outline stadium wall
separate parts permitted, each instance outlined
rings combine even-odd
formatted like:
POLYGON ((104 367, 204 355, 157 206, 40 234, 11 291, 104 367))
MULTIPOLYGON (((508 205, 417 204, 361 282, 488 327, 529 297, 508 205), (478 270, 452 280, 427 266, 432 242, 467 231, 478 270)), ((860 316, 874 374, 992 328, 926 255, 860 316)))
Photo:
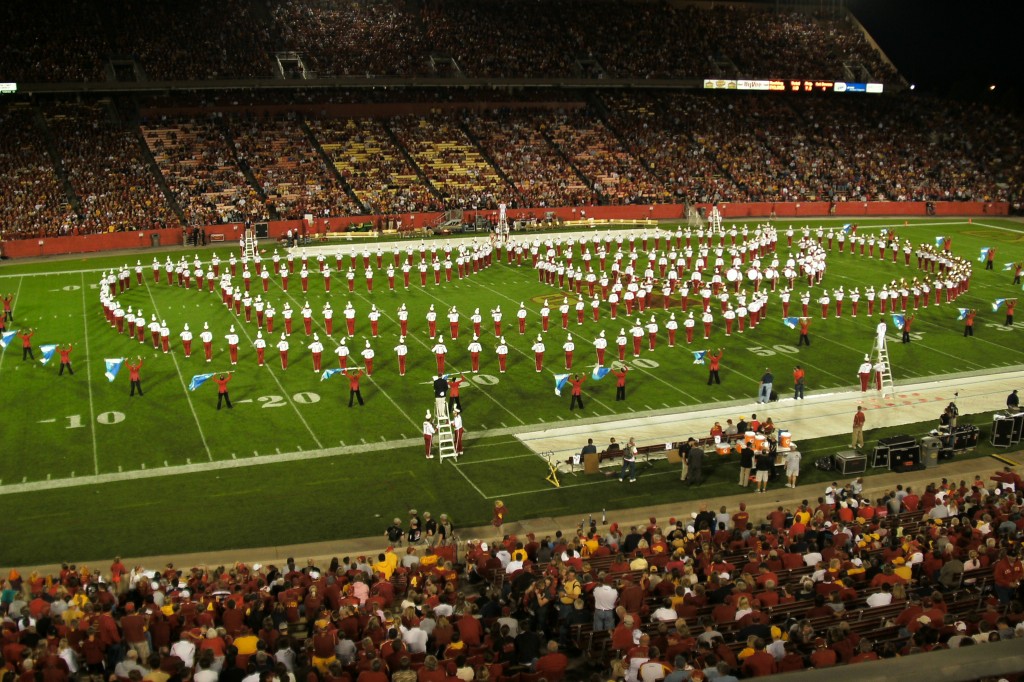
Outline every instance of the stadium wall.
MULTIPOLYGON (((183 232, 179 227, 167 229, 4 241, 1 246, 3 255, 10 258, 25 258, 80 253, 123 250, 134 250, 183 244, 183 232)), ((769 217, 773 214, 779 219, 825 217, 852 218, 872 216, 891 216, 924 217, 929 215, 926 202, 845 202, 833 204, 826 202, 755 202, 751 203, 725 203, 719 205, 725 220, 769 217)), ((591 218, 598 220, 654 220, 677 219, 685 217, 685 204, 656 204, 650 205, 564 207, 527 209, 510 209, 507 214, 511 220, 523 218, 543 218, 549 213, 564 220, 577 220, 591 218)), ((442 213, 417 213, 419 214, 351 216, 315 220, 314 232, 343 232, 368 223, 375 228, 391 218, 401 218, 403 229, 415 230, 435 224, 442 213)), ((1008 202, 933 202, 934 216, 1006 216, 1009 208, 1008 202)), ((206 226, 208 239, 236 244, 242 235, 241 222, 206 226)), ((269 222, 269 236, 276 239, 284 236, 289 229, 300 231, 303 223, 299 219, 269 222)), ((494 219, 496 211, 466 211, 466 220, 471 221, 477 215, 494 219)), ((700 204, 709 211, 711 204, 700 204)))

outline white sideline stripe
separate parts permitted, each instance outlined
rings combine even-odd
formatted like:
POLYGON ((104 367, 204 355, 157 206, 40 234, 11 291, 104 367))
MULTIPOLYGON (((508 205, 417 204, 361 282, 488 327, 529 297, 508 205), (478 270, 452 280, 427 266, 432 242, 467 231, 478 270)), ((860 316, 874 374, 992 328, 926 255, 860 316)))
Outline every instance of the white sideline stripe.
POLYGON ((84 272, 81 276, 82 301, 83 309, 84 338, 86 365, 86 375, 89 399, 90 421, 90 426, 93 452, 94 474, 99 474, 98 459, 98 448, 97 444, 94 401, 92 381, 92 365, 90 359, 90 353, 88 323, 89 314, 85 294, 86 288, 84 278, 84 272))
POLYGON ((458 473, 466 480, 481 497, 483 499, 493 499, 486 496, 483 492, 465 473, 461 471, 459 464, 457 462, 452 465, 458 473))
MULTIPOLYGON (((196 411, 194 407, 188 387, 183 376, 175 354, 171 353, 170 355, 187 401, 193 416, 200 436, 209 460, 212 461, 213 457, 196 411)), ((156 301, 148 281, 144 281, 144 285, 153 305, 153 309, 157 316, 160 316, 156 301)))

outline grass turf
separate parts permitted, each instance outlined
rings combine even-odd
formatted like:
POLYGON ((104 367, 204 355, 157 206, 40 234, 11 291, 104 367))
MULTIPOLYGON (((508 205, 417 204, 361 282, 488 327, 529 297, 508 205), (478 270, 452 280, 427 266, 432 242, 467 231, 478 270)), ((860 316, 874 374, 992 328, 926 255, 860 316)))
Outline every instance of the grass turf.
MULTIPOLYGON (((377 534, 387 518, 412 506, 446 511, 464 526, 487 522, 495 496, 510 496, 518 517, 595 512, 593 485, 580 480, 553 492, 542 482, 544 465, 510 434, 578 418, 568 411, 568 396, 554 396, 552 373, 564 371, 560 346, 566 338, 555 310, 543 374, 534 373, 530 344, 539 329, 539 303, 546 295, 554 306, 563 293, 538 283, 534 270, 498 264, 462 282, 420 288, 415 270, 409 291, 388 292, 382 272, 368 294, 359 272, 354 295, 336 275, 330 296, 335 312, 335 339, 345 327, 340 310, 348 299, 359 309, 357 337, 349 346, 356 354, 368 332, 367 311, 371 301, 383 310, 372 381, 364 383, 365 408, 347 408, 347 386, 340 376, 324 383, 314 374, 297 314, 289 370, 284 373, 268 348, 269 368, 258 369, 249 340, 256 332, 222 307, 216 295, 154 284, 145 259, 145 287, 134 287, 119 300, 168 320, 175 352, 168 356, 118 336, 104 321, 94 286, 100 269, 135 261, 123 255, 4 265, 0 291, 16 293, 16 323, 37 328, 35 344, 75 342, 76 377, 56 377, 57 364, 21 363, 17 341, 0 358, 7 457, 0 459, 2 484, 157 471, 161 468, 235 462, 275 454, 347 447, 338 456, 277 463, 0 496, 0 510, 7 522, 6 560, 15 563, 282 544, 377 534), (458 468, 425 461, 417 441, 422 413, 431 406, 430 379, 435 370, 423 314, 432 302, 440 313, 439 331, 448 336, 443 314, 452 303, 462 311, 462 336, 449 346, 449 366, 468 370, 469 314, 478 306, 485 318, 482 372, 463 393, 468 433, 467 454, 458 468), (237 408, 218 412, 212 382, 191 393, 184 388, 193 374, 228 367, 224 335, 233 323, 241 336, 241 358, 230 389, 237 408), (129 398, 125 373, 112 384, 103 379, 103 358, 142 353, 144 398, 129 398), (191 359, 183 358, 176 336, 186 321, 197 331, 206 320, 215 334, 215 361, 207 366, 197 341, 191 359), (401 302, 410 308, 409 373, 399 378, 392 351, 398 331, 394 313, 401 302), (506 338, 512 346, 508 374, 498 374, 489 309, 502 305, 506 338), (522 299, 530 310, 527 336, 519 337, 513 313, 522 299)), ((807 369, 808 393, 852 386, 860 356, 869 349, 876 319, 849 317, 849 300, 842 319, 813 320, 811 348, 795 348, 796 333, 779 323, 782 308, 773 297, 767 320, 753 332, 726 339, 718 321, 710 343, 698 338, 687 348, 680 330, 676 349, 667 348, 663 326, 668 313, 653 311, 663 328, 656 351, 644 351, 629 379, 630 400, 616 405, 612 380, 585 383, 586 417, 603 417, 753 396, 764 365, 772 366, 783 389, 793 363, 807 369), (724 346, 722 386, 707 387, 705 367, 694 365, 689 351, 724 346)), ((1016 295, 1002 262, 1024 260, 1024 237, 1015 222, 984 219, 983 225, 938 220, 897 228, 915 243, 932 242, 936 234, 953 234, 955 253, 976 259, 980 247, 998 246, 997 271, 985 272, 977 262, 970 291, 953 305, 931 306, 918 312, 913 344, 891 344, 895 381, 953 371, 980 371, 1021 363, 1024 353, 1017 327, 1002 327, 1003 313, 990 313, 991 300, 1016 295), (977 337, 964 340, 954 306, 979 308, 977 337)), ((831 254, 825 282, 828 287, 875 284, 918 274, 916 268, 844 254, 831 254)), ((601 503, 611 509, 684 498, 667 467, 639 492, 611 489, 601 503)), ((569 324, 577 344, 574 367, 588 372, 596 363, 590 342, 602 328, 612 339, 627 322, 611 322, 604 307, 599 323, 569 324)), ((287 296, 274 278, 269 297, 279 312, 286 297, 295 309, 305 300, 293 275, 287 296)), ((308 298, 318 321, 325 298, 321 276, 312 274, 308 298)), ((714 475, 699 495, 727 493, 732 471, 718 483, 714 475)), ((812 459, 842 444, 808 443, 812 459)), ((324 367, 337 366, 328 340, 324 367)), ((861 232, 884 222, 862 221, 861 232)))

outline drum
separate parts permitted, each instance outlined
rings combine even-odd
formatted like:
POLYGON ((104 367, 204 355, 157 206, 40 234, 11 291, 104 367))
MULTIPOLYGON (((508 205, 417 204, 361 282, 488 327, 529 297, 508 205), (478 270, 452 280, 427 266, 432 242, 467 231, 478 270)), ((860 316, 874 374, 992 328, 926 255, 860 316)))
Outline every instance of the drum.
POLYGON ((735 282, 739 279, 740 273, 735 269, 729 269, 726 274, 727 280, 730 282, 735 282))
POLYGON ((768 450, 768 445, 767 438, 762 434, 757 434, 754 440, 754 446, 753 448, 755 452, 760 452, 768 450))
POLYGON ((726 442, 721 442, 716 444, 715 448, 717 455, 724 456, 730 454, 731 450, 730 445, 726 442))
POLYGON ((753 445, 755 439, 756 433, 753 431, 746 431, 744 435, 744 443, 748 445, 753 445))
POLYGON ((779 433, 779 445, 780 449, 788 449, 791 445, 791 435, 789 431, 785 430, 781 430, 779 433))

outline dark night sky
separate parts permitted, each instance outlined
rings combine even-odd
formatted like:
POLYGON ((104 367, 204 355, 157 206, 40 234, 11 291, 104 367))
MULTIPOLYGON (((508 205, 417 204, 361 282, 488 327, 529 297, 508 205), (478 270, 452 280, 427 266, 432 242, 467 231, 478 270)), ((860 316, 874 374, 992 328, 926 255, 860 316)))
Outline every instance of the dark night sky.
POLYGON ((1019 22, 1013 19, 1013 1, 981 0, 976 2, 909 0, 847 0, 847 6, 860 20, 904 75, 921 90, 967 97, 986 96, 988 86, 995 83, 1000 100, 1010 96, 1020 102, 1024 78, 1021 54, 1016 46, 1020 32, 1019 22))

